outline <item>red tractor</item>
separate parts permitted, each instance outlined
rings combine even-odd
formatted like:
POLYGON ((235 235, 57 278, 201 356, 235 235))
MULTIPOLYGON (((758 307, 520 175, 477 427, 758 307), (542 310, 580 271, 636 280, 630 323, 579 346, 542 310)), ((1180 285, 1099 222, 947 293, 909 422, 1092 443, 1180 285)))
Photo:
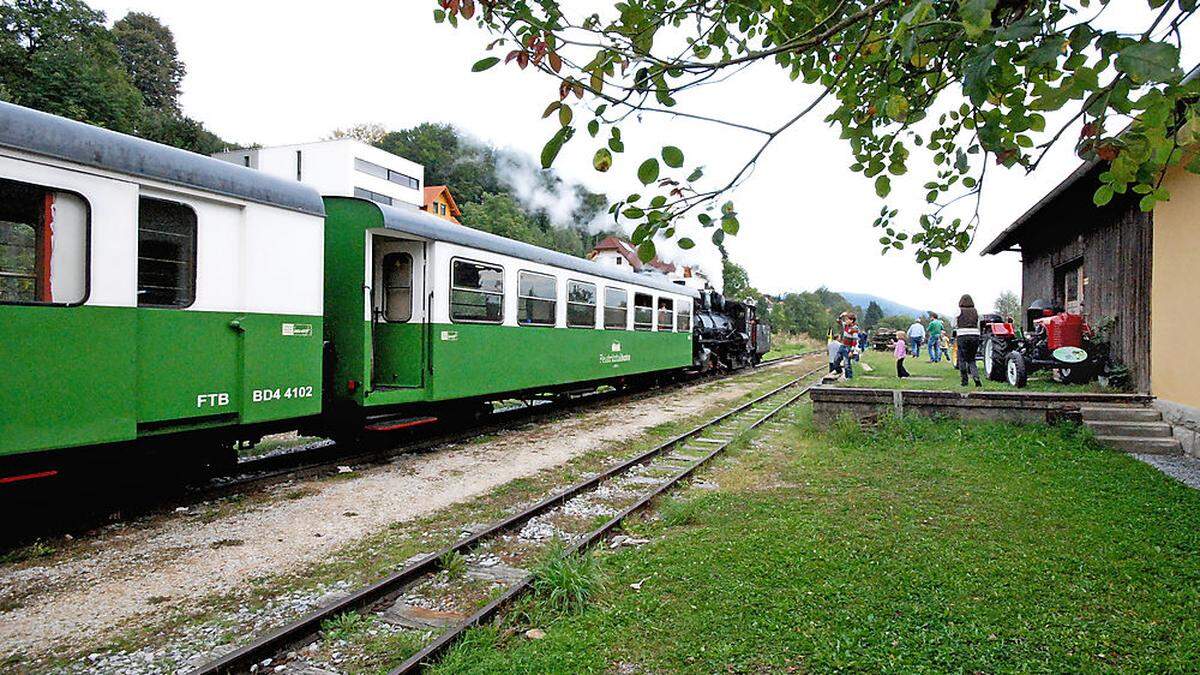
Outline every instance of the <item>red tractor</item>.
POLYGON ((997 315, 982 315, 980 322, 984 368, 988 378, 997 381, 1007 380, 1014 387, 1025 387, 1029 373, 1042 369, 1054 369, 1059 380, 1070 383, 1084 383, 1093 378, 1100 366, 1100 350, 1088 349, 1092 331, 1080 315, 1068 313, 1044 300, 1032 302, 1026 313, 1026 329, 1023 335, 1019 335, 1015 326, 997 315))

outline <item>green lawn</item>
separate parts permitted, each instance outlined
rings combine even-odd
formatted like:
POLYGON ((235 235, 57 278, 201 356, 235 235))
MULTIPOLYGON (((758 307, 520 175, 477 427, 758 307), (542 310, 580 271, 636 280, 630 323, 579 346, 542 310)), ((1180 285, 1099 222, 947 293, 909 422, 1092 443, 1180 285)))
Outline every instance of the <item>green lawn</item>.
POLYGON ((1200 653, 1200 494, 1126 456, 1101 448, 1076 428, 917 421, 893 422, 868 435, 850 424, 830 435, 817 434, 803 419, 770 442, 747 445, 707 476, 721 485, 719 492, 692 491, 677 499, 697 501, 689 517, 643 522, 630 529, 652 541, 643 548, 596 553, 606 586, 580 614, 556 614, 539 601, 524 603, 499 626, 477 629, 440 665, 440 672, 823 672, 835 670, 914 672, 1193 670, 1200 653), (522 637, 531 626, 546 631, 541 641, 522 637))
MULTIPOLYGON (((855 363, 853 379, 842 382, 841 386, 895 389, 962 389, 958 370, 947 359, 935 364, 928 363, 928 354, 924 350, 920 357, 906 357, 905 367, 913 377, 902 379, 896 377, 895 359, 891 351, 885 352, 869 350, 862 355, 862 360, 872 367, 872 372, 865 372, 859 361, 855 363)), ((1084 385, 1070 385, 1054 382, 1048 369, 1030 374, 1026 389, 1032 391, 1068 391, 1089 392, 1106 391, 1094 382, 1084 385)), ((981 360, 978 364, 983 390, 998 391, 1014 391, 1013 387, 1004 382, 988 381, 981 360)), ((968 389, 975 390, 973 382, 969 381, 968 389)))

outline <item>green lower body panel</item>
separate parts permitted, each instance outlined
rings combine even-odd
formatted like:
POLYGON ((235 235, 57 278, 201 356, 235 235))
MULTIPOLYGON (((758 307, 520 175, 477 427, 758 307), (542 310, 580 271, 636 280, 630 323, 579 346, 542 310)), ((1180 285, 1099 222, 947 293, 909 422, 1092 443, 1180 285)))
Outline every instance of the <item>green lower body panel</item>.
POLYGON ((136 385, 136 312, 134 308, 0 306, 0 455, 128 440, 134 437, 137 422, 136 385))
POLYGON ((0 353, 0 455, 128 441, 146 435, 186 430, 230 427, 318 414, 321 406, 322 318, 318 317, 130 308, 0 306, 0 326, 4 327, 0 353))
MULTIPOLYGON (((687 333, 595 330, 471 324, 432 325, 424 352, 428 354, 430 370, 426 377, 427 387, 422 390, 396 390, 378 387, 368 393, 364 402, 369 406, 481 397, 509 392, 565 385, 684 368, 692 364, 692 335, 687 333)), ((408 340, 409 359, 421 363, 421 340, 408 340)), ((398 358, 402 350, 395 346, 389 358, 398 358)))

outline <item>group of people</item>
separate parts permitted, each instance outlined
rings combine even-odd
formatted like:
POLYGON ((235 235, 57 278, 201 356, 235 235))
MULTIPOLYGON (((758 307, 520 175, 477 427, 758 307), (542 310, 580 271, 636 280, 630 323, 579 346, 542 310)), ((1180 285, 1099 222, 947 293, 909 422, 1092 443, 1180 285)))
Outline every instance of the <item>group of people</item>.
MULTIPOLYGON (((977 387, 982 386, 976 361, 980 345, 979 318, 971 296, 965 293, 958 302, 959 313, 949 329, 936 313, 930 312, 928 322, 915 321, 906 331, 896 331, 894 351, 897 377, 904 378, 911 376, 903 363, 907 357, 920 357, 922 344, 926 345, 930 363, 939 363, 944 356, 947 361, 955 364, 960 373, 961 386, 967 386, 970 377, 977 387)), ((866 347, 867 333, 858 327, 856 315, 852 312, 843 312, 838 319, 838 324, 831 332, 829 346, 830 372, 841 372, 847 380, 853 377, 852 363, 866 347)))

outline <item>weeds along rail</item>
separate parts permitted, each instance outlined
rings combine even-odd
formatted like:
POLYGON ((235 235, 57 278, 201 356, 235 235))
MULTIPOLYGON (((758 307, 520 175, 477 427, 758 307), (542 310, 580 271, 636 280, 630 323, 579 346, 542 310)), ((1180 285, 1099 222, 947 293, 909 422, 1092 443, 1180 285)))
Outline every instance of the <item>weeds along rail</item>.
POLYGON ((426 632, 443 625, 445 629, 390 673, 417 672, 444 653, 466 630, 489 620, 529 588, 534 577, 519 566, 545 549, 549 541, 526 538, 525 533, 534 525, 544 525, 563 533, 568 543, 564 555, 584 551, 618 528, 623 521, 693 474, 746 433, 762 425, 806 395, 809 387, 796 388, 825 368, 821 366, 631 458, 549 496, 527 508, 417 560, 393 574, 317 610, 191 672, 200 675, 249 672, 268 658, 273 668, 303 659, 302 648, 315 646, 326 621, 363 612, 383 617, 388 623, 426 632), (455 607, 457 611, 440 613, 463 618, 451 624, 422 623, 404 612, 422 608, 409 602, 424 589, 436 587, 439 575, 455 557, 473 555, 485 549, 494 566, 474 570, 485 575, 492 568, 493 580, 505 589, 479 606, 455 607), (604 501, 611 516, 596 528, 587 523, 576 532, 570 529, 571 518, 566 507, 597 495, 600 487, 611 487, 604 501))
MULTIPOLYGON (((662 386, 594 393, 559 402, 528 406, 495 413, 463 429, 449 430, 438 429, 397 440, 394 446, 368 450, 347 448, 330 441, 320 441, 303 448, 240 462, 231 472, 214 477, 210 482, 196 486, 160 484, 158 489, 141 490, 114 497, 114 503, 105 504, 89 503, 87 509, 79 513, 71 512, 69 500, 53 499, 47 509, 28 509, 41 517, 26 523, 21 533, 11 532, 0 543, 0 552, 13 549, 36 539, 84 531, 89 528, 168 511, 202 501, 219 499, 245 491, 263 488, 285 479, 304 479, 318 477, 339 465, 364 465, 385 463, 400 455, 430 451, 450 443, 458 443, 523 424, 549 419, 556 415, 635 400, 648 395, 744 375, 748 371, 743 370, 714 376, 701 376, 662 386)), ((756 369, 794 361, 817 352, 810 351, 762 361, 756 369)))

